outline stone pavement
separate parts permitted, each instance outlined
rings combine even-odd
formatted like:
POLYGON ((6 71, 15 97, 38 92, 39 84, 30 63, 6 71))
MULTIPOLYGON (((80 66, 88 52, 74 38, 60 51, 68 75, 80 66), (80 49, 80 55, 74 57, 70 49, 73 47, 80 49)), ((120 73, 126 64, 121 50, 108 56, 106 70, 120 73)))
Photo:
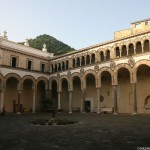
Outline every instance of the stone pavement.
POLYGON ((150 116, 138 115, 134 116, 128 115, 119 115, 97 114, 92 114, 88 113, 82 114, 78 113, 68 114, 61 113, 56 116, 60 118, 63 117, 67 118, 71 118, 74 120, 78 120, 79 122, 78 124, 62 126, 35 126, 30 124, 30 121, 36 118, 47 118, 51 117, 51 114, 45 113, 43 114, 31 114, 11 115, 6 114, 6 116, 0 116, 0 150, 136 150, 140 147, 150 147, 150 116))

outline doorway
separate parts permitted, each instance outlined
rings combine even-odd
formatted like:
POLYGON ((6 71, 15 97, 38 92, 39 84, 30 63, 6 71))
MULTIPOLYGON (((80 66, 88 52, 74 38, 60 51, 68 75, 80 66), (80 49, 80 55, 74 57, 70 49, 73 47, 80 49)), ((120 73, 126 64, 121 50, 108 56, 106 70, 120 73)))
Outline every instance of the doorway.
POLYGON ((85 101, 85 112, 91 112, 91 101, 85 101))

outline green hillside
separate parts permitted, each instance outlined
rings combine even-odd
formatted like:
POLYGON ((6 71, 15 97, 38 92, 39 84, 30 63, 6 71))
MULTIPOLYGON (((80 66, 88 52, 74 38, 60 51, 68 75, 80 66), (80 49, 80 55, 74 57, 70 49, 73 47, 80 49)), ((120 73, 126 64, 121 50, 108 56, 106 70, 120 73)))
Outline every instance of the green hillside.
MULTIPOLYGON (((59 55, 69 52, 76 50, 73 48, 72 48, 66 44, 65 44, 62 42, 49 35, 44 34, 39 36, 38 36, 34 39, 29 39, 29 43, 30 47, 36 48, 37 49, 42 50, 44 42, 47 46, 47 48, 48 52, 53 53, 55 54, 53 55, 59 55)), ((20 42, 20 44, 23 44, 23 42, 20 42)))

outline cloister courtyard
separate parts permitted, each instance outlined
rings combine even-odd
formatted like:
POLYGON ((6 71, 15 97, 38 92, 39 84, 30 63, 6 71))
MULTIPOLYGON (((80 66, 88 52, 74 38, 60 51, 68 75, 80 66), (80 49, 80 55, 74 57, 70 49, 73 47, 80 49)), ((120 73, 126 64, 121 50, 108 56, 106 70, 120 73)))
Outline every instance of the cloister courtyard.
POLYGON ((86 113, 74 113, 70 114, 61 112, 56 114, 56 118, 69 118, 78 122, 77 124, 69 125, 53 125, 55 126, 47 125, 43 126, 37 125, 32 125, 30 122, 35 119, 40 118, 49 118, 53 115, 49 113, 37 113, 33 114, 31 113, 16 115, 18 114, 7 114, 4 116, 0 116, 0 150, 131 150, 136 150, 142 147, 150 147, 150 115, 134 115, 120 114, 116 115, 108 114, 86 113))

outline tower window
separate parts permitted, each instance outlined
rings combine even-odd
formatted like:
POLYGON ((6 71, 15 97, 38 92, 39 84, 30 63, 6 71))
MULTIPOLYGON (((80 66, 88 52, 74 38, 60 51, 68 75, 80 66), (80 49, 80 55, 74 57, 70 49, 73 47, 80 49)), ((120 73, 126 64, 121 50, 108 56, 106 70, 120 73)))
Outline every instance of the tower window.
POLYGON ((146 27, 148 25, 148 21, 146 21, 145 24, 146 27))
POLYGON ((141 23, 136 23, 135 26, 135 28, 140 28, 141 27, 141 23))

